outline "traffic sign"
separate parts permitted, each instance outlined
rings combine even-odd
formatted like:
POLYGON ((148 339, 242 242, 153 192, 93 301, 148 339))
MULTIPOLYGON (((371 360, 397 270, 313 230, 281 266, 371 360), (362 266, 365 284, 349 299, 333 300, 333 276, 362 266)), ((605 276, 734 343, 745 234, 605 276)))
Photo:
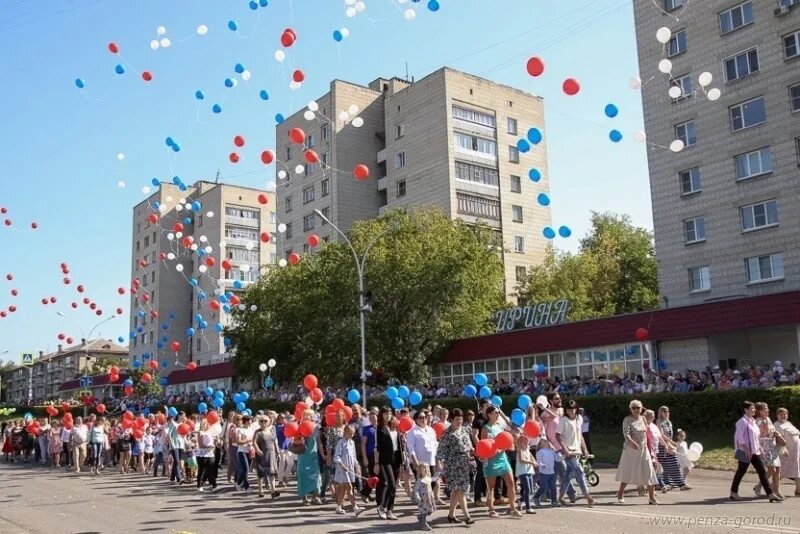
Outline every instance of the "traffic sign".
POLYGON ((21 364, 26 366, 30 366, 34 364, 34 353, 22 353, 21 356, 21 364))
POLYGON ((80 377, 80 387, 85 389, 91 387, 93 384, 93 377, 89 376, 84 376, 80 377))

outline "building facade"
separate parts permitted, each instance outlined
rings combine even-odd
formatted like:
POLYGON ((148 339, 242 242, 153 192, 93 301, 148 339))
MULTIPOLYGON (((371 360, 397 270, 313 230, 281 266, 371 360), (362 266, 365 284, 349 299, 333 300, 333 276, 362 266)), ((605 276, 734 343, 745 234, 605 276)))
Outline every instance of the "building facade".
POLYGON ((133 208, 132 278, 140 283, 136 293, 131 295, 130 347, 132 358, 144 361, 154 358, 169 363, 169 369, 183 366, 190 361, 205 365, 229 358, 222 336, 217 330, 217 325, 228 326, 230 316, 223 309, 212 310, 208 303, 217 296, 220 290, 237 294, 255 281, 261 272, 275 262, 276 205, 274 192, 236 186, 200 181, 182 191, 174 184, 162 183, 159 190, 133 208), (190 235, 199 250, 191 252, 181 242, 190 235), (171 345, 176 340, 181 346, 177 354, 172 353, 171 345), (182 236, 175 231, 175 223, 183 224, 182 236), (152 223, 149 216, 154 213, 159 214, 157 223, 152 223), (222 267, 224 259, 231 263, 229 271, 222 267), (196 332, 192 337, 187 334, 191 327, 196 332), (185 209, 194 203, 200 209, 185 209), (201 329, 199 315, 207 326, 201 329))
POLYGON ((544 129, 543 100, 529 93, 444 67, 418 81, 377 78, 366 87, 334 79, 329 92, 314 102, 318 108, 313 121, 306 120, 307 111, 298 112, 277 126, 277 156, 287 177, 277 179, 278 219, 288 226, 279 244, 281 256, 309 250, 307 239, 313 233, 325 241, 337 239, 337 234, 313 213, 316 208, 345 232, 355 221, 373 218, 395 208, 409 209, 429 205, 439 206, 448 217, 483 223, 495 229, 502 241, 507 295, 513 295, 518 280, 544 259, 547 243, 542 230, 550 224, 550 210, 537 204, 537 194, 550 191, 545 141, 523 154, 517 148, 518 139, 525 137, 529 128, 544 129), (301 128, 306 134, 305 147, 291 143, 288 134, 292 128, 301 128), (355 181, 351 171, 361 163, 371 170, 367 181, 355 181), (304 162, 303 148, 317 151, 321 161, 316 165, 304 162), (356 115, 364 125, 354 126, 356 115))
POLYGON ((686 147, 678 153, 651 145, 648 152, 656 250, 659 261, 660 293, 668 306, 789 291, 800 287, 800 195, 800 4, 795 0, 705 0, 697 3, 684 0, 657 0, 667 12, 673 11, 678 20, 661 12, 649 2, 634 2, 641 78, 656 77, 642 87, 647 140, 665 147, 678 138, 686 147), (707 87, 722 90, 717 101, 708 100, 698 82, 702 72, 712 73, 714 81, 707 87), (671 39, 665 46, 657 41, 655 32, 663 26, 671 29, 671 39), (664 59, 672 61, 672 76, 659 74, 656 66, 664 59), (678 99, 667 94, 672 85, 680 87, 678 99))

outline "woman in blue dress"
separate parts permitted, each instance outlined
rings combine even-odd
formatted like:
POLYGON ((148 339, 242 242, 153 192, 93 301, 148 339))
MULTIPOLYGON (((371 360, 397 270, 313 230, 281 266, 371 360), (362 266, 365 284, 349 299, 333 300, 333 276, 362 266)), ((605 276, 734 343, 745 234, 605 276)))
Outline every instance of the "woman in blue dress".
MULTIPOLYGON (((494 486, 498 477, 502 477, 508 494, 510 514, 515 517, 521 517, 521 513, 516 508, 515 482, 512 469, 505 451, 498 451, 483 463, 483 471, 487 486, 487 496, 486 500, 490 518, 495 518, 499 516, 494 509, 494 486)), ((493 439, 507 428, 512 429, 512 424, 507 418, 497 407, 490 405, 486 410, 487 423, 481 429, 480 439, 493 439), (498 420, 501 416, 506 425, 501 424, 498 420)))
MULTIPOLYGON (((315 504, 321 504, 319 497, 321 480, 318 457, 318 450, 322 450, 319 441, 319 429, 317 427, 309 438, 304 439, 305 449, 302 453, 295 452, 297 449, 294 450, 297 460, 297 494, 303 498, 303 505, 309 505, 309 495, 315 504)), ((303 414, 302 421, 308 420, 313 422, 315 414, 313 410, 308 409, 303 414)), ((291 450, 299 442, 296 437, 289 450, 291 450)))

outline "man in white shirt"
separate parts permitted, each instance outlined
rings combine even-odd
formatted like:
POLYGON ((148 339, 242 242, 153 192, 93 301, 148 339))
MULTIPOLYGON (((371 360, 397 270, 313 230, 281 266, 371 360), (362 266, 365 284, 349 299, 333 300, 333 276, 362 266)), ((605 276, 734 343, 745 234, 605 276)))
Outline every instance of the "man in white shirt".
POLYGON ((579 460, 580 456, 589 456, 581 433, 582 417, 577 414, 578 406, 574 400, 568 400, 564 416, 560 418, 556 431, 556 437, 566 465, 566 470, 561 476, 561 489, 559 495, 560 504, 565 504, 564 499, 567 492, 567 485, 570 478, 575 477, 582 492, 591 507, 595 501, 590 495, 579 460))
POLYGON ((437 504, 441 504, 439 497, 438 475, 436 471, 436 455, 438 447, 438 443, 435 432, 431 427, 427 425, 427 414, 424 410, 420 410, 415 413, 414 417, 416 425, 406 434, 408 454, 412 464, 419 473, 418 465, 425 465, 429 466, 432 480, 432 486, 437 504))
POLYGON ((81 469, 86 459, 87 452, 88 428, 84 425, 81 417, 77 417, 70 435, 70 441, 72 448, 76 473, 80 473, 81 469))

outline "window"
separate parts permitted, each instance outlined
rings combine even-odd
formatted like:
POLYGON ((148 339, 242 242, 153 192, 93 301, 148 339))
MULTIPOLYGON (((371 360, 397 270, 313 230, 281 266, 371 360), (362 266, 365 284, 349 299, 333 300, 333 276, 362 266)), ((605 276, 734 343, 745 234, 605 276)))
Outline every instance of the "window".
POLYGON ((746 258, 745 263, 748 283, 755 283, 783 279, 784 275, 783 262, 783 253, 775 253, 756 257, 746 258))
POLYGON ((292 211, 292 197, 288 195, 285 199, 285 212, 288 213, 292 211))
POLYGON ((729 33, 746 25, 751 24, 754 20, 752 2, 747 1, 719 14, 721 34, 725 34, 729 33))
POLYGON ((329 138, 330 132, 330 124, 328 123, 324 123, 321 127, 321 139, 326 140, 329 138))
POLYGON ((791 59, 800 56, 800 31, 798 31, 783 37, 785 57, 787 59, 791 59))
POLYGON ((687 36, 685 30, 681 30, 674 33, 667 44, 668 57, 673 57, 682 53, 686 51, 687 47, 687 36))
POLYGON ((293 222, 288 222, 290 223, 286 223, 285 238, 287 240, 292 238, 293 236, 293 222))
POLYGON ((257 229, 248 228, 232 227, 225 227, 225 238, 256 241, 257 242, 259 238, 257 229))
POLYGON ((675 133, 676 139, 683 141, 685 147, 693 146, 697 143, 696 126, 694 121, 687 121, 689 122, 682 123, 675 126, 675 133))
POLYGON ((514 252, 519 253, 523 253, 524 251, 524 237, 520 236, 514 236, 514 252))
POLYGON ((198 352, 202 350, 202 337, 198 337, 197 340, 197 350, 198 352))
POLYGON ((401 198, 405 196, 406 194, 406 180, 401 180, 397 182, 397 198, 401 198))
POLYGON ((512 218, 513 222, 517 222, 522 223, 523 221, 523 213, 522 206, 516 205, 512 205, 512 218))
POLYGON ((269 217, 271 225, 276 223, 276 214, 274 211, 270 211, 272 212, 269 212, 269 217))
POLYGON ((521 193, 521 180, 520 176, 511 175, 510 178, 510 184, 511 192, 517 193, 521 193))
MULTIPOLYGON (((322 215, 326 218, 330 218, 330 207, 326 207, 321 210, 322 215)), ((322 224, 323 226, 328 224, 326 220, 322 218, 322 224)))
POLYGON ((704 217, 697 217, 692 219, 688 219, 684 221, 685 239, 686 244, 702 242, 706 240, 705 231, 704 217))
POLYGON ((255 220, 253 221, 258 221, 260 217, 259 211, 257 210, 244 209, 230 206, 226 206, 225 211, 226 216, 237 217, 237 218, 255 220))
POLYGON ((766 122, 766 113, 764 99, 762 96, 757 98, 732 106, 729 111, 731 120, 731 126, 733 131, 737 131, 751 127, 766 122))
POLYGON ((789 8, 796 5, 800 5, 800 0, 779 0, 779 4, 780 6, 789 8))
POLYGON ((304 175, 307 176, 313 175, 316 169, 316 165, 311 163, 308 163, 304 164, 304 175))
POLYGON ((312 230, 315 226, 315 214, 312 213, 303 217, 303 230, 306 231, 312 230))
POLYGON ((516 146, 509 146, 509 162, 514 163, 519 163, 520 159, 519 150, 516 146))
POLYGON ((696 292, 707 291, 711 289, 710 280, 710 270, 709 266, 692 267, 688 269, 689 283, 689 288, 690 292, 696 292))
POLYGON ((330 180, 326 178, 321 181, 321 196, 324 197, 330 194, 330 180))
POLYGON ((306 141, 305 143, 307 148, 313 148, 315 145, 315 141, 313 133, 306 136, 306 141))
POLYGON ((291 160, 291 146, 287 146, 286 149, 286 159, 287 161, 291 160))
POLYGON ((144 237, 144 246, 145 248, 149 246, 150 244, 150 237, 149 235, 144 237))
POLYGON ((140 243, 137 239, 136 244, 136 251, 139 252, 140 250, 140 243))
POLYGON ((800 83, 789 88, 791 107, 792 112, 800 112, 800 83))
POLYGON ((494 128, 496 125, 494 116, 484 113, 455 106, 453 106, 452 110, 454 118, 494 128))
POLYGON ((770 146, 765 148, 736 156, 735 160, 737 179, 741 180, 768 173, 773 172, 773 164, 770 146))
POLYGON ((323 169, 327 168, 328 166, 328 153, 326 152, 321 155, 321 157, 320 162, 323 169))
POLYGON ((403 137, 404 136, 405 128, 403 123, 402 123, 395 125, 395 139, 399 139, 403 137))
POLYGON ((465 150, 487 154, 493 156, 497 156, 496 145, 494 141, 458 132, 454 132, 454 143, 457 149, 459 148, 465 150))
POLYGON ((684 3, 684 0, 663 0, 664 7, 664 11, 671 12, 683 7, 684 3))
POLYGON ((796 149, 798 162, 798 166, 800 166, 800 137, 796 138, 795 139, 796 149))
POLYGON ((310 251, 310 247, 308 243, 304 243, 303 246, 303 253, 307 253, 310 251))
POLYGON ((497 200, 460 192, 457 192, 457 209, 458 213, 491 219, 500 220, 500 202, 497 200))
POLYGON ((396 153, 395 158, 395 168, 401 168, 405 166, 406 162, 406 160, 405 151, 401 151, 396 153))
POLYGON ((778 214, 777 203, 775 199, 746 206, 740 207, 742 226, 742 230, 745 231, 755 230, 777 225, 778 223, 778 214))
POLYGON ((683 195, 694 193, 701 191, 701 175, 699 167, 693 167, 693 168, 679 172, 679 177, 681 185, 681 191, 683 195))
POLYGON ((508 117, 507 120, 507 133, 513 135, 517 135, 518 133, 518 124, 516 119, 514 118, 508 117))
POLYGON ((520 282, 524 280, 525 279, 527 274, 526 267, 524 266, 516 266, 515 269, 516 277, 516 281, 520 282))
POLYGON ((203 225, 203 214, 199 215, 199 225, 197 226, 202 227, 203 225))
POLYGON ((315 197, 315 189, 313 185, 304 189, 303 190, 303 204, 306 204, 311 202, 314 201, 315 197))
POLYGON ((724 60, 723 65, 727 83, 744 77, 759 71, 759 63, 757 49, 753 49, 746 51, 724 60))
POLYGON ((227 259, 231 260, 236 265, 257 263, 260 255, 259 250, 249 250, 242 248, 232 246, 228 246, 225 251, 226 253, 227 259))
POLYGON ((499 176, 497 170, 493 168, 476 165, 459 161, 455 161, 455 166, 456 178, 462 180, 471 181, 493 186, 498 186, 499 182, 499 176))
POLYGON ((673 100, 678 100, 686 98, 689 98, 693 96, 693 91, 691 75, 687 75, 672 79, 671 85, 680 88, 681 92, 679 96, 673 100))

